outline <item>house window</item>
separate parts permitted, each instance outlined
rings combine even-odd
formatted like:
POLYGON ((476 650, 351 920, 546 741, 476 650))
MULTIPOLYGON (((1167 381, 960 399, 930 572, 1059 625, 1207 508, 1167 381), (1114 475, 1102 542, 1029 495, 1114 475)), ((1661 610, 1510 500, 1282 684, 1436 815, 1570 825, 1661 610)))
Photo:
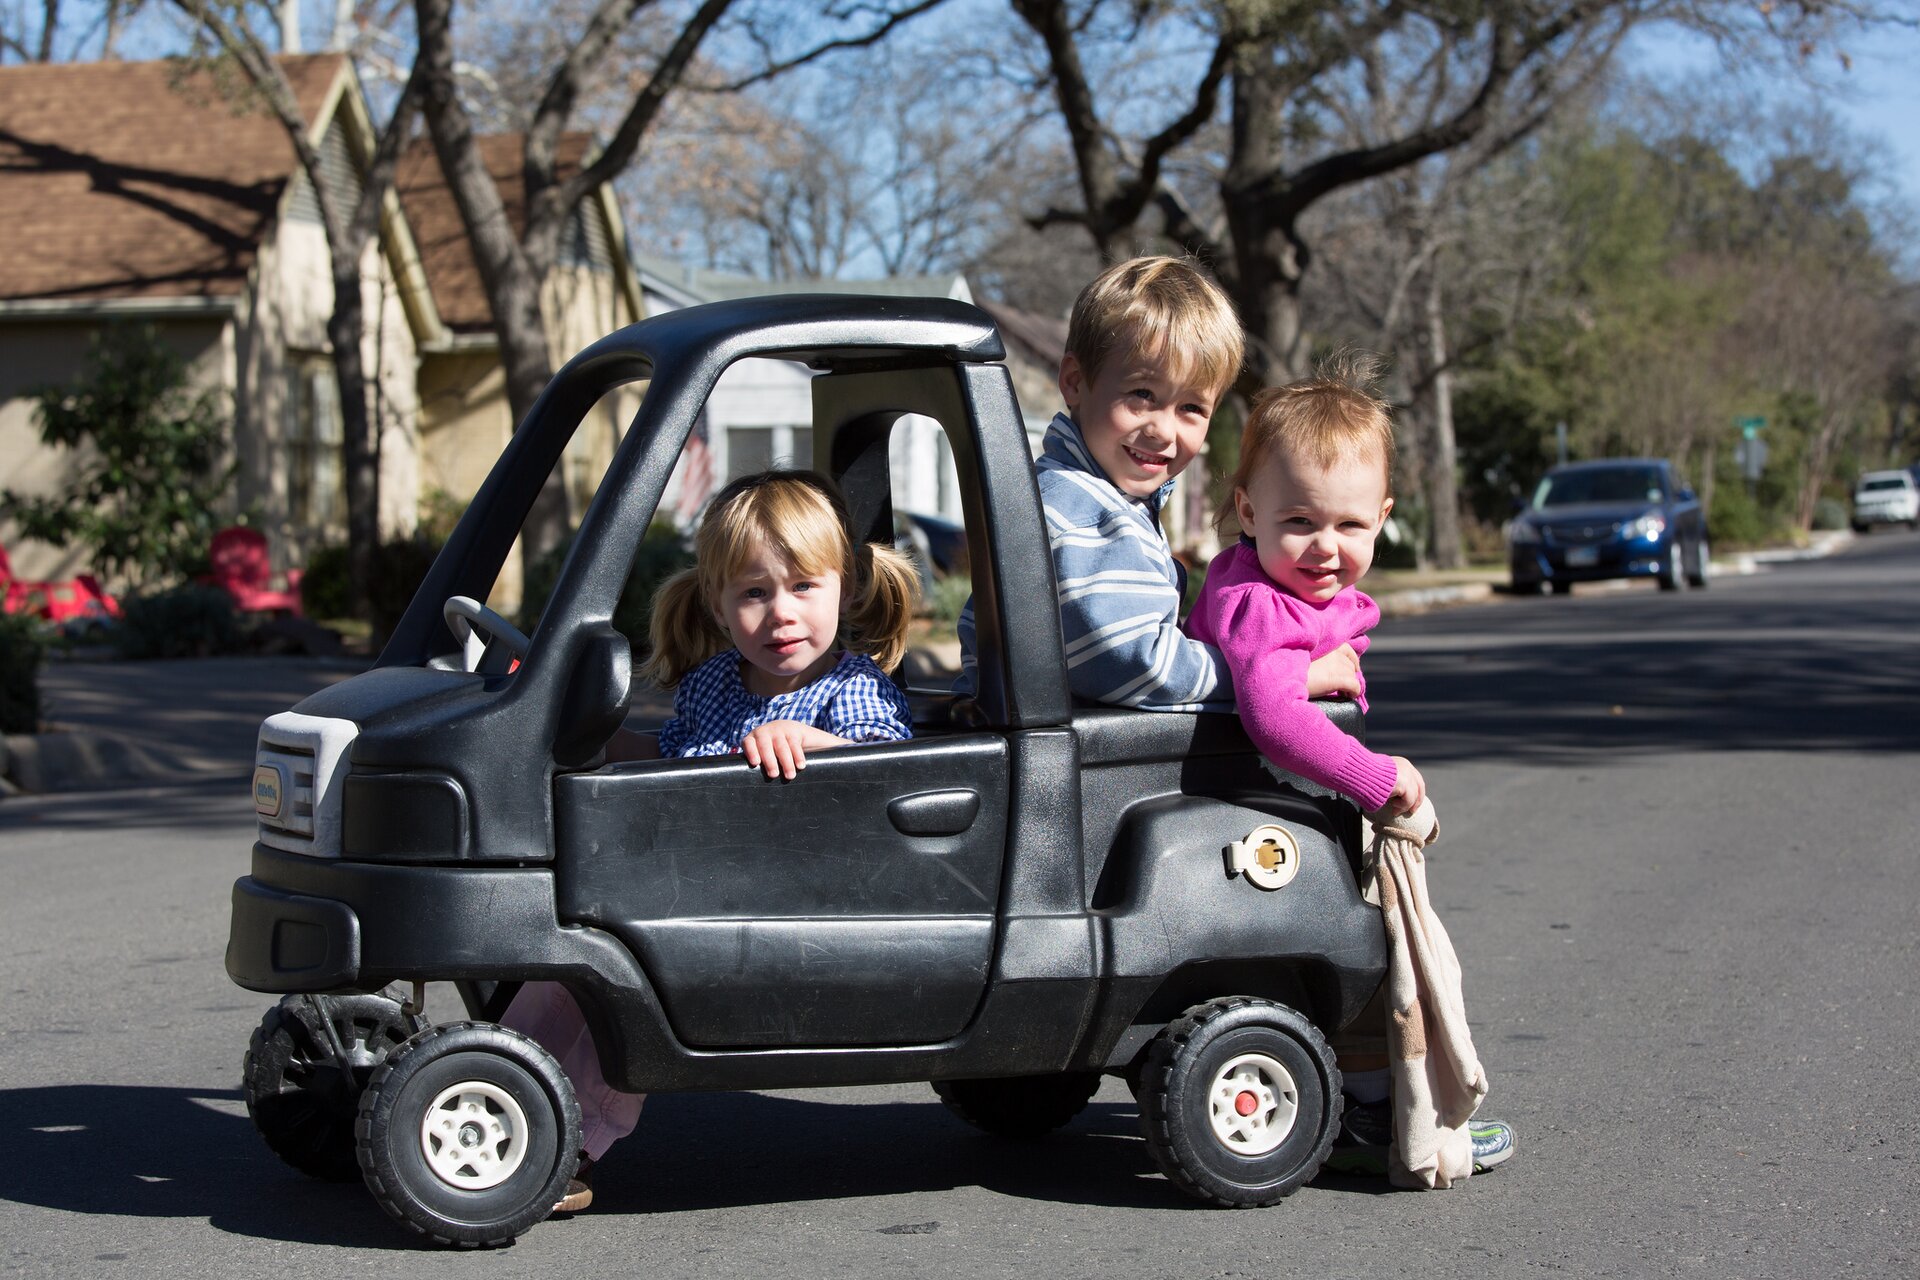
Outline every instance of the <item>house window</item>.
POLYGON ((727 481, 768 469, 772 466, 773 448, 773 429, 764 427, 746 428, 735 427, 727 429, 727 481))
POLYGON ((337 382, 331 361, 325 356, 294 356, 291 361, 288 406, 288 489, 290 522, 306 531, 323 532, 343 523, 342 460, 343 431, 337 382))
POLYGON ((811 468, 813 463, 812 427, 776 426, 772 427, 732 427, 727 430, 727 478, 729 482, 740 477, 774 468, 811 468))

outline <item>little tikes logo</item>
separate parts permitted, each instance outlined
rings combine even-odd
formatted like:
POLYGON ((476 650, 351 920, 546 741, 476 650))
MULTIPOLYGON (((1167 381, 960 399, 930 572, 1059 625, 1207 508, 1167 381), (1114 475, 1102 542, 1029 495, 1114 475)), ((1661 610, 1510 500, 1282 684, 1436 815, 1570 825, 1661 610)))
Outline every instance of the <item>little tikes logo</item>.
POLYGON ((261 765, 256 768, 253 780, 253 788, 256 811, 262 816, 272 818, 280 816, 283 802, 284 779, 278 767, 271 765, 261 765))

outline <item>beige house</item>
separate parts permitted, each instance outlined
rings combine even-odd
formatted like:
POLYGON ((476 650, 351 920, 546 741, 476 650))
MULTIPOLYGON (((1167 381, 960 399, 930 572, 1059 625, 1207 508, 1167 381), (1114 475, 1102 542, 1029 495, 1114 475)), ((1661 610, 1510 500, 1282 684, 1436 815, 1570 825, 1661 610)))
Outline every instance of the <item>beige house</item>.
MULTIPOLYGON (((188 362, 195 378, 231 398, 236 479, 225 515, 251 514, 269 535, 276 567, 301 566, 314 546, 345 539, 338 404, 325 325, 334 302, 327 246, 314 195, 280 123, 261 109, 225 98, 211 75, 163 62, 0 67, 0 487, 33 494, 61 492, 69 459, 41 445, 34 422, 33 390, 74 377, 102 326, 122 319, 150 323, 188 362)), ((488 304, 455 207, 424 141, 407 154, 363 270, 368 333, 365 355, 378 431, 382 536, 412 532, 425 503, 442 494, 457 507, 471 497, 513 430, 488 304)), ((641 316, 641 299, 613 194, 603 186, 578 206, 542 300, 555 366, 595 339, 641 316)), ((345 57, 319 55, 281 60, 330 170, 355 191, 375 137, 359 84, 345 57)), ((569 495, 577 517, 639 401, 639 388, 603 402, 577 436, 566 457, 569 495)), ((83 551, 25 541, 4 521, 0 533, 20 577, 57 578, 88 569, 83 551)), ((518 135, 482 139, 482 150, 516 225, 524 210, 518 135)), ((497 605, 519 601, 517 556, 493 594, 497 605)), ((591 146, 585 134, 563 139, 562 166, 580 165, 591 146)))
MULTIPOLYGON (((40 445, 33 418, 33 390, 72 378, 101 327, 117 320, 149 323, 189 362, 194 377, 231 397, 236 477, 227 514, 251 513, 268 533, 277 566, 298 565, 317 543, 344 537, 339 414, 325 325, 334 300, 327 247, 316 201, 282 126, 262 109, 223 97, 213 76, 163 61, 0 67, 0 338, 0 487, 45 494, 62 490, 69 459, 40 445)), ((389 535, 412 529, 417 512, 419 405, 415 372, 418 350, 445 335, 395 199, 362 269, 368 321, 365 361, 373 380, 381 479, 381 526, 389 535)), ((329 168, 352 185, 372 149, 372 131, 360 89, 346 58, 323 55, 282 60, 329 168)), ((60 577, 85 568, 81 551, 26 542, 0 522, 16 571, 26 577, 60 577)))

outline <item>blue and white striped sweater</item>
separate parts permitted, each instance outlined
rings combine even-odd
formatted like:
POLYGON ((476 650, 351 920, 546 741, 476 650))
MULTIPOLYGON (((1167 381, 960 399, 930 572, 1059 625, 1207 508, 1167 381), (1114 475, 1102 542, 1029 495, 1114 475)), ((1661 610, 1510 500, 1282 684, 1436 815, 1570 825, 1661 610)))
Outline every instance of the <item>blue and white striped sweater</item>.
MULTIPOLYGON (((1134 500, 1117 489, 1087 451, 1076 424, 1060 413, 1049 426, 1035 471, 1051 546, 1070 687, 1077 699, 1154 710, 1232 709, 1233 698, 1228 670, 1216 648, 1188 638, 1178 627, 1184 571, 1172 555, 1155 517, 1174 487, 1171 479, 1148 501, 1134 500)), ((958 692, 972 692, 976 686, 972 606, 970 601, 957 624, 963 653, 958 692)))

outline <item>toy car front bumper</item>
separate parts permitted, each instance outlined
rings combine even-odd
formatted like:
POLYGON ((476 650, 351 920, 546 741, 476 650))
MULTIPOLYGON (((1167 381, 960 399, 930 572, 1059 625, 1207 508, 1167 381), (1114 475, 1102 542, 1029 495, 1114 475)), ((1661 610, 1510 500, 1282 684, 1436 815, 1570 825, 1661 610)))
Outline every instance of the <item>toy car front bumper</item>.
POLYGON ((282 891, 245 876, 234 884, 232 895, 232 921, 226 959, 229 976, 243 988, 270 993, 311 992, 351 987, 360 973, 361 933, 358 914, 346 903, 282 891))
POLYGON ((235 882, 226 966, 230 977, 243 988, 274 994, 377 988, 396 980, 486 980, 591 973, 604 981, 636 985, 644 983, 629 952, 599 931, 562 928, 555 913, 553 875, 546 868, 388 865, 306 857, 255 843, 251 874, 235 882))

